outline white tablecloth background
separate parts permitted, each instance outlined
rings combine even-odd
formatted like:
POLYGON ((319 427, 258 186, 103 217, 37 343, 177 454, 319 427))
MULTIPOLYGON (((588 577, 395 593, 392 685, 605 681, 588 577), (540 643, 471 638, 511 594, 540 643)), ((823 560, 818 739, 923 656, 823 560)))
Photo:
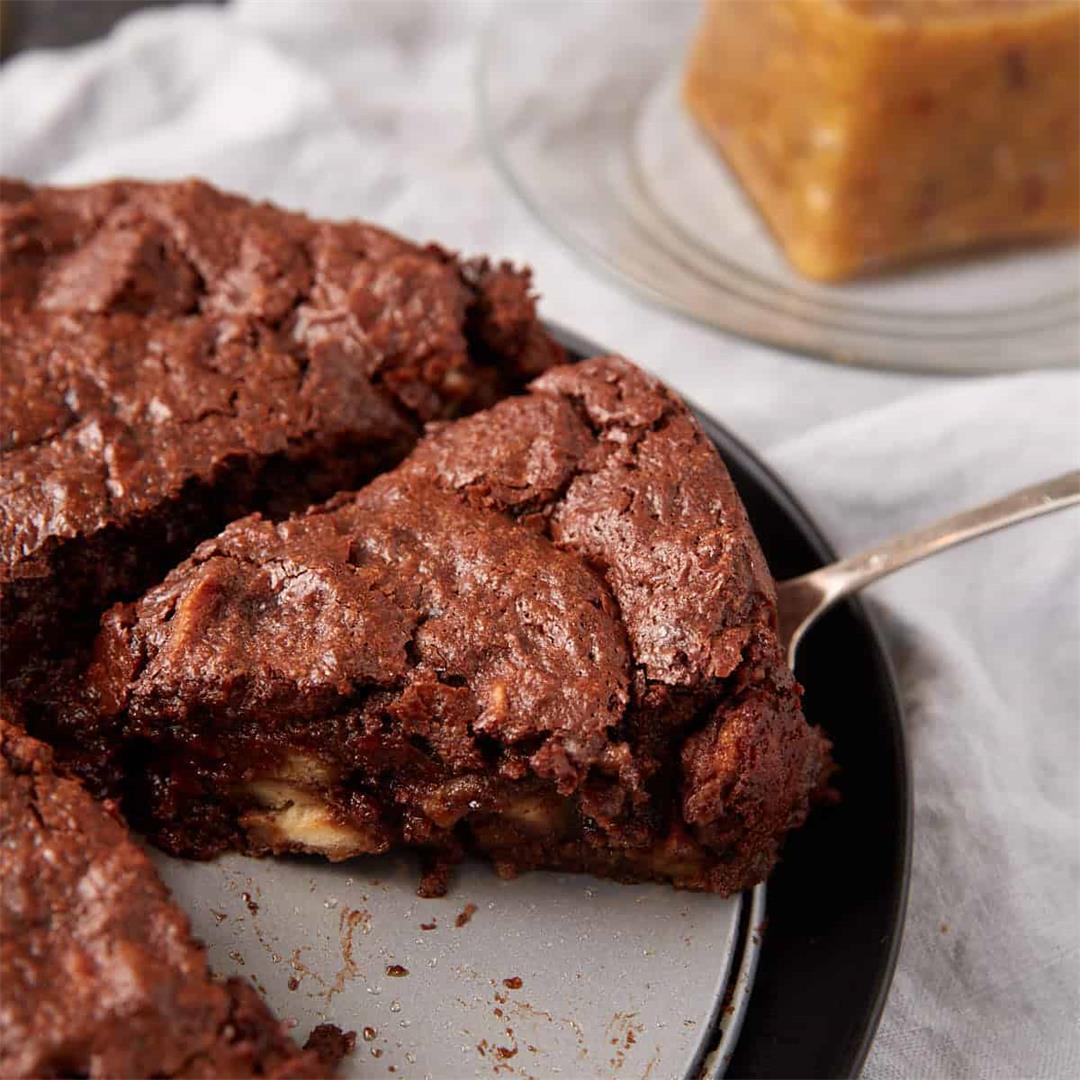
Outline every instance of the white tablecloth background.
MULTIPOLYGON (((691 397, 751 443, 779 470, 843 552, 1075 466, 1080 458, 1080 383, 1076 373, 1050 372, 965 380, 871 372, 829 366, 723 336, 653 309, 608 284, 561 247, 508 192, 486 158, 477 132, 470 74, 486 4, 249 0, 228 9, 184 8, 141 13, 123 22, 109 39, 68 51, 23 54, 0 71, 0 150, 4 172, 62 184, 125 174, 167 178, 198 173, 223 186, 323 215, 369 217, 412 236, 528 261, 535 269, 545 314, 635 359, 691 397)), ((979 542, 916 567, 874 589, 903 688, 914 773, 916 826, 910 907, 898 972, 866 1073, 870 1077, 1080 1076, 1078 657, 1080 653, 1080 512, 1067 512, 979 542)))

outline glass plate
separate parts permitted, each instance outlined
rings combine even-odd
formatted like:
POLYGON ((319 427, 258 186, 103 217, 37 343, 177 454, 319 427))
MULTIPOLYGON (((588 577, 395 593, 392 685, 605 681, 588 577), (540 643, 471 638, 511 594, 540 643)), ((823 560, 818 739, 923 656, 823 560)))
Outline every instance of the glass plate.
POLYGON ((1075 364, 1080 353, 1080 247, 1070 242, 953 258, 849 284, 824 285, 803 280, 791 268, 731 173, 682 108, 679 93, 681 66, 700 5, 673 0, 545 2, 502 5, 486 30, 477 71, 480 114, 488 146, 511 185, 542 221, 574 249, 591 257, 618 279, 666 307, 734 333, 834 361, 945 372, 995 371, 1075 364))

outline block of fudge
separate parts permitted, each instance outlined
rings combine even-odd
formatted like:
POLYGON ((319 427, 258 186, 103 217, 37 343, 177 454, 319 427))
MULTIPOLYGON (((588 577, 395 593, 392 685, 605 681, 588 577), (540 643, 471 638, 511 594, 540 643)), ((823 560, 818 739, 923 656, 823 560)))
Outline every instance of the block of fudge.
POLYGON ((412 244, 366 223, 326 223, 225 194, 197 181, 162 184, 115 182, 77 189, 36 188, 9 180, 0 186, 0 589, 5 677, 11 679, 35 653, 62 654, 114 599, 133 597, 230 520, 256 509, 278 516, 359 484, 408 453, 425 421, 451 416, 491 402, 563 356, 537 320, 527 272, 412 244))
POLYGON ((466 419, 435 425, 405 463, 366 486, 280 523, 255 515, 232 523, 137 601, 115 606, 104 618, 91 663, 53 709, 47 735, 96 790, 120 796, 134 824, 170 853, 199 857, 225 850, 315 852, 337 860, 407 844, 426 853, 425 893, 439 893, 451 864, 470 851, 491 859, 502 874, 546 866, 727 894, 763 880, 775 862, 783 837, 828 788, 828 741, 802 716, 799 691, 777 640, 774 583, 720 455, 680 399, 622 358, 600 358, 550 370, 520 395, 466 419))
POLYGON ((1075 235, 1080 227, 1080 5, 1067 0, 708 0, 686 73, 683 95, 693 116, 723 154, 798 270, 811 279, 838 280, 902 261, 984 244, 1075 235))
POLYGON ((24 734, 7 716, 0 715, 0 1036, 0 1075, 5 1077, 170 1078, 263 1077, 290 1078, 330 1076, 334 1063, 295 1045, 249 984, 241 980, 217 981, 209 975, 203 947, 192 938, 187 919, 174 904, 145 853, 133 842, 114 807, 94 801, 77 781, 56 774, 49 748, 24 734))

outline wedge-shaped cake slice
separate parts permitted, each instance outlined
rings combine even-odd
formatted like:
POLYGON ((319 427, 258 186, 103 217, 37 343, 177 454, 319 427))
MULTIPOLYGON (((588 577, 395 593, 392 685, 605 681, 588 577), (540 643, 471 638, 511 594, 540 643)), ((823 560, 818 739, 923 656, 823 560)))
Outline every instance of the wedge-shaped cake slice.
POLYGON ((330 1075, 331 1063, 295 1045, 246 981, 217 982, 208 974, 203 947, 192 939, 187 919, 174 904, 144 852, 131 839, 115 811, 93 800, 78 782, 55 774, 50 751, 0 715, 0 1073, 5 1077, 317 1077, 330 1075))
POLYGON ((434 857, 423 887, 437 892, 448 864, 470 850, 490 857, 502 873, 549 866, 729 893, 765 878, 785 832, 800 823, 828 776, 828 742, 802 718, 799 692, 778 645, 772 580, 724 464, 683 403, 624 359, 602 358, 553 369, 517 396, 469 419, 435 426, 404 464, 365 487, 281 524, 251 516, 229 526, 136 603, 115 607, 106 617, 81 693, 53 733, 98 787, 123 790, 129 814, 170 852, 202 856, 223 849, 318 852, 336 860, 407 843, 434 857))

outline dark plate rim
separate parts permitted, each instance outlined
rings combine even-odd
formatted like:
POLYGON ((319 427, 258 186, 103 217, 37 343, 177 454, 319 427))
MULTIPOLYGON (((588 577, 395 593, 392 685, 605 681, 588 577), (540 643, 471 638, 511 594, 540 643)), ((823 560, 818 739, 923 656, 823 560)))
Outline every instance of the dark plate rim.
MULTIPOLYGON (((893 877, 896 884, 890 919, 890 931, 884 943, 873 988, 854 1036, 838 1049, 830 1071, 833 1075, 855 1077, 861 1072, 880 1022, 897 963, 902 938, 910 884, 913 824, 913 801, 910 766, 898 680, 876 617, 859 599, 849 599, 844 605, 870 644, 874 680, 883 690, 888 737, 896 764, 894 780, 900 793, 902 817, 898 825, 899 842, 893 854, 893 877)), ((807 511, 779 477, 742 439, 701 409, 689 403, 706 433, 719 448, 733 452, 740 464, 802 532, 820 565, 837 560, 835 550, 807 511)), ((545 319, 545 326, 575 359, 611 353, 571 330, 545 319)), ((747 1012, 755 1011, 753 990, 747 1012)))

